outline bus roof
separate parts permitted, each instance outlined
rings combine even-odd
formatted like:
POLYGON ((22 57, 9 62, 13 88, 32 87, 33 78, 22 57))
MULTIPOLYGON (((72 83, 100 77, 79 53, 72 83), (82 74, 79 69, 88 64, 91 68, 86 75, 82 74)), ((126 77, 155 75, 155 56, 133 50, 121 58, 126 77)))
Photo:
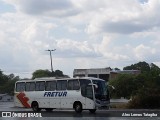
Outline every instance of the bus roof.
POLYGON ((50 77, 45 77, 41 78, 29 79, 25 80, 25 79, 17 81, 18 82, 29 82, 42 81, 48 81, 61 80, 69 80, 82 79, 86 79, 95 80, 106 81, 104 80, 99 78, 89 77, 83 77, 69 78, 64 78, 50 77))

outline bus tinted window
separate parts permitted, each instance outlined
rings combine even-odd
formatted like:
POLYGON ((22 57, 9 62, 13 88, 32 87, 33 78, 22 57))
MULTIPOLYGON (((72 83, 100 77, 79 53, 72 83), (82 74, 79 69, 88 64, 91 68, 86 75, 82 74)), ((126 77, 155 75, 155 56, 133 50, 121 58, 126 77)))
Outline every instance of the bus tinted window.
POLYGON ((79 90, 80 89, 79 82, 78 80, 69 80, 68 83, 68 90, 79 90))
POLYGON ((52 91, 56 90, 56 81, 47 81, 46 84, 46 91, 52 91))
POLYGON ((25 82, 20 82, 16 83, 16 91, 18 92, 25 91, 25 82))
POLYGON ((67 80, 59 80, 61 81, 57 81, 57 90, 66 90, 67 88, 67 80))
POLYGON ((41 82, 36 82, 36 91, 44 91, 45 89, 45 82, 43 81, 39 81, 41 82))
POLYGON ((26 91, 34 91, 35 89, 35 82, 26 82, 26 91))
POLYGON ((86 96, 86 91, 85 91, 88 84, 92 82, 89 80, 84 79, 80 79, 81 92, 82 96, 86 96))

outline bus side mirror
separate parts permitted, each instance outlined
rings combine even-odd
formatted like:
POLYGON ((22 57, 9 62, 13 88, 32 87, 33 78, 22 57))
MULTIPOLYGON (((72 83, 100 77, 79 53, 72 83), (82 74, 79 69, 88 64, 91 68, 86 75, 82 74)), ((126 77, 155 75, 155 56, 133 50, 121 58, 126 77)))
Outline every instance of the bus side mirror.
POLYGON ((113 90, 115 90, 115 87, 111 85, 107 85, 113 90))
POLYGON ((98 85, 96 84, 87 84, 91 86, 94 85, 92 86, 96 89, 98 89, 98 85))
POLYGON ((98 89, 98 85, 97 84, 93 84, 94 88, 97 89, 98 89))

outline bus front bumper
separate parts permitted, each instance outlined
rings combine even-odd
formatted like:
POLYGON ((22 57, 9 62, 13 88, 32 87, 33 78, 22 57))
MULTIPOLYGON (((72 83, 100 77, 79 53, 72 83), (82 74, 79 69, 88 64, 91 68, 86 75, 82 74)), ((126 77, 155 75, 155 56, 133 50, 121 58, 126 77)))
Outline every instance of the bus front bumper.
POLYGON ((96 102, 96 108, 99 109, 109 109, 110 103, 110 101, 104 101, 96 100, 95 104, 96 102))

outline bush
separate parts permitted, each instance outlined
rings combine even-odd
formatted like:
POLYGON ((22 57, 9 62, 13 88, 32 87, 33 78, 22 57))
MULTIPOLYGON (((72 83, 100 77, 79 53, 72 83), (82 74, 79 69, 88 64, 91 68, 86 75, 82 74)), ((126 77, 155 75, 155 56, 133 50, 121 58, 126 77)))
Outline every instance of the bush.
POLYGON ((110 108, 119 109, 125 109, 129 106, 126 106, 129 104, 125 103, 119 103, 115 104, 112 104, 111 103, 110 108))
POLYGON ((135 96, 134 96, 130 102, 128 104, 128 108, 133 108, 137 109, 135 108, 151 109, 159 109, 160 107, 160 93, 158 89, 153 89, 153 88, 151 89, 141 89, 139 93, 135 96))

